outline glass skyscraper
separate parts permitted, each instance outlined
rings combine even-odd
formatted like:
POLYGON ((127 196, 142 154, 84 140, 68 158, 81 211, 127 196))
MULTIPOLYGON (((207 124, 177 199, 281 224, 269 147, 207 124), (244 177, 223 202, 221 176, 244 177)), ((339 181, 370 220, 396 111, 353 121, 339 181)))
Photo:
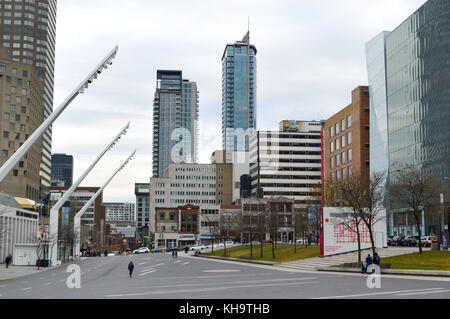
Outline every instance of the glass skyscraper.
POLYGON ((171 163, 195 163, 197 160, 198 136, 198 121, 199 117, 198 94, 196 82, 182 79, 182 71, 166 70, 157 70, 157 86, 154 99, 153 120, 153 177, 164 177, 166 167, 171 163))
POLYGON ((52 170, 51 181, 53 183, 64 182, 63 187, 71 187, 73 180, 73 156, 64 154, 52 154, 51 165, 52 170))
MULTIPOLYGON (((447 126, 450 121, 450 2, 446 0, 429 0, 389 34, 383 33, 371 40, 366 46, 369 81, 373 96, 371 103, 371 171, 385 167, 388 160, 388 175, 391 181, 395 180, 394 170, 402 164, 425 165, 429 171, 443 179, 443 187, 439 191, 444 193, 445 202, 449 203, 450 193, 449 182, 445 183, 445 177, 450 177, 450 131, 447 126), (385 77, 383 73, 383 58, 385 62, 385 77), (383 99, 386 94, 386 111, 383 99), (383 45, 385 45, 385 59, 383 56, 383 45)), ((418 235, 403 207, 394 207, 389 203, 392 213, 389 222, 391 234, 418 235)), ((422 234, 435 234, 439 232, 438 219, 429 214, 423 215, 422 234)))
POLYGON ((390 32, 384 30, 366 44, 366 55, 368 78, 369 82, 370 108, 370 174, 377 172, 383 172, 387 173, 389 169, 388 148, 387 110, 386 65, 386 45, 385 47, 386 38, 390 32))
POLYGON ((256 129, 257 110, 256 107, 256 56, 257 52, 256 47, 249 43, 249 32, 243 39, 233 44, 227 44, 222 57, 222 144, 223 150, 238 151, 248 151, 248 138, 256 129))

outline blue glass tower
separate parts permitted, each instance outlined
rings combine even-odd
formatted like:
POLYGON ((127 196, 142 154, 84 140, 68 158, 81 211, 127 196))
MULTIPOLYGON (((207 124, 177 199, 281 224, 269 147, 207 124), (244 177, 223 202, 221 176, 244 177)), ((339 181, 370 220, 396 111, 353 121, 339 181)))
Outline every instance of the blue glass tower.
POLYGON ((154 99, 153 122, 153 177, 164 177, 166 167, 171 163, 193 163, 197 161, 198 127, 199 110, 198 109, 198 93, 196 83, 191 81, 182 79, 182 71, 164 70, 157 70, 157 86, 154 99))
POLYGON ((256 71, 256 56, 257 52, 256 47, 250 44, 249 35, 249 31, 242 40, 232 44, 227 44, 222 57, 222 146, 224 150, 237 151, 248 151, 248 138, 252 131, 256 130, 256 71))

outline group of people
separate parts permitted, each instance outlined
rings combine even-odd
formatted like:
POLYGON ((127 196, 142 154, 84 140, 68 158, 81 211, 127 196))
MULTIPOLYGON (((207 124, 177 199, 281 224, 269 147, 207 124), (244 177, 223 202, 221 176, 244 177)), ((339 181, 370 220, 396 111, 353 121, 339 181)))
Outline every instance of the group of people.
POLYGON ((380 266, 380 256, 375 252, 373 257, 373 259, 369 253, 368 255, 363 263, 361 271, 361 273, 367 273, 368 267, 373 264, 380 266))

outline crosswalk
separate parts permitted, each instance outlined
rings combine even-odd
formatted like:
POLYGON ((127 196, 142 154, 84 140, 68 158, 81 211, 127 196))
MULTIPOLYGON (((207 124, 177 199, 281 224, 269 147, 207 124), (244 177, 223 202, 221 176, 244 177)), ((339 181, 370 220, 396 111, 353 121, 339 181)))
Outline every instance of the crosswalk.
MULTIPOLYGON (((321 267, 328 267, 336 265, 340 265, 345 263, 349 263, 356 262, 358 258, 358 251, 354 252, 326 257, 318 257, 310 258, 289 262, 282 263, 275 266, 277 267, 300 270, 314 271, 321 267)), ((418 251, 418 249, 413 247, 391 247, 383 249, 376 250, 380 256, 381 260, 385 258, 399 255, 410 254, 418 251)), ((362 250, 362 260, 368 255, 366 254, 371 254, 371 250, 362 250)))

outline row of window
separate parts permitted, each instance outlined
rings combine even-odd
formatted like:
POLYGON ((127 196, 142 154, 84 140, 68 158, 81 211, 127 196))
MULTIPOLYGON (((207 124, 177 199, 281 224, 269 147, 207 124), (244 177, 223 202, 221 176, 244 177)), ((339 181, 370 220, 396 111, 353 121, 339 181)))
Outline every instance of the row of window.
POLYGON ((329 130, 330 138, 334 136, 335 135, 339 134, 339 132, 342 132, 347 129, 351 128, 351 122, 352 120, 351 115, 346 116, 348 117, 342 119, 330 127, 329 130))
POLYGON ((337 156, 331 156, 330 159, 330 168, 332 168, 332 170, 335 166, 337 167, 341 164, 345 164, 347 161, 350 162, 352 161, 352 149, 348 149, 348 150, 336 155, 337 156))
POLYGON ((331 182, 335 181, 334 179, 335 177, 338 182, 341 178, 344 179, 352 176, 352 167, 351 165, 345 168, 336 170, 335 172, 331 172, 330 175, 330 180, 331 182))
POLYGON ((341 137, 334 140, 330 142, 330 150, 332 154, 335 150, 340 150, 338 149, 343 148, 347 145, 350 145, 352 142, 352 133, 351 131, 346 134, 341 136, 341 137))

